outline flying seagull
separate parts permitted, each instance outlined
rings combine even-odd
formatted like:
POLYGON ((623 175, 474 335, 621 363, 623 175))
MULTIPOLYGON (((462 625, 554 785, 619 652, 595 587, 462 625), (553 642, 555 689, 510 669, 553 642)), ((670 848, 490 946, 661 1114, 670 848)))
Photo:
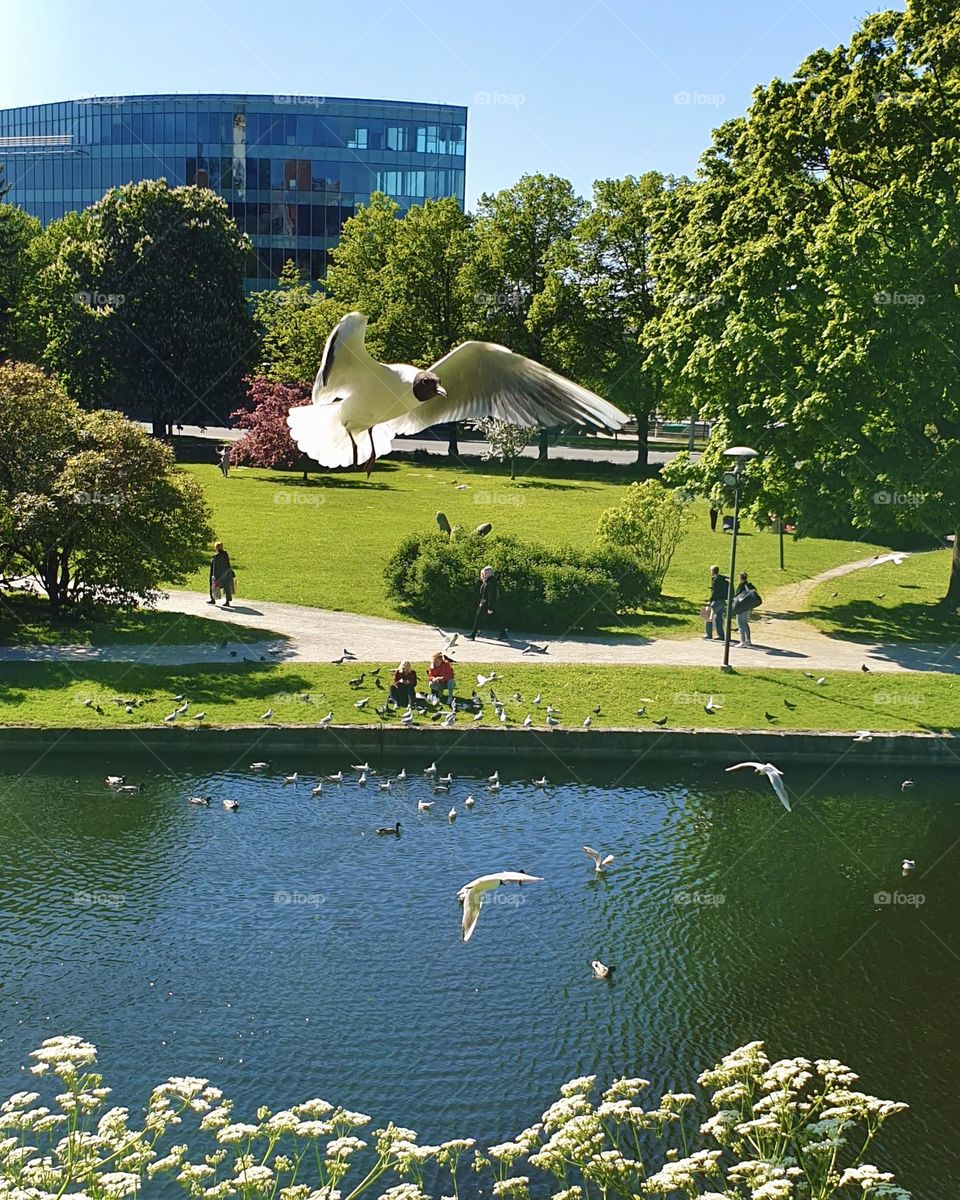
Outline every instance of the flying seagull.
POLYGON ((783 782, 782 772, 772 764, 747 761, 724 769, 728 772, 750 767, 758 774, 766 775, 773 789, 788 813, 791 811, 787 790, 783 782))
POLYGON ((464 943, 470 940, 478 920, 485 893, 495 889, 505 883, 521 883, 542 881, 542 877, 537 877, 520 872, 500 872, 479 877, 462 887, 457 894, 457 898, 463 909, 462 920, 462 939, 464 943))
POLYGON ((596 874, 601 874, 614 860, 615 856, 611 854, 603 856, 596 850, 588 846, 582 846, 584 853, 594 861, 596 874))
POLYGON ((573 422, 619 431, 630 418, 605 400, 547 368, 500 345, 476 341, 462 342, 426 371, 408 364, 384 364, 375 360, 364 347, 368 317, 352 311, 339 322, 327 340, 312 392, 312 404, 291 408, 286 419, 294 441, 305 454, 327 467, 365 466, 369 475, 377 457, 389 452, 395 435, 417 433, 438 423, 491 416, 525 427, 566 425, 573 422))

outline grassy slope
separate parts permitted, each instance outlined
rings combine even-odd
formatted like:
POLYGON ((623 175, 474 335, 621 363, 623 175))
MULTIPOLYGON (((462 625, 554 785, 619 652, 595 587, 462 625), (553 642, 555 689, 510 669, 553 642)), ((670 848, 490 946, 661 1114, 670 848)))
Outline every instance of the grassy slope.
POLYGON ((949 575, 951 551, 944 550, 910 556, 901 566, 888 563, 820 584, 809 597, 809 620, 826 632, 844 638, 882 641, 952 643, 960 636, 960 617, 939 603, 945 592, 949 575))
MULTIPOLYGON (((541 728, 547 701, 559 708, 562 725, 577 728, 589 714, 596 728, 652 728, 652 718, 668 717, 668 727, 764 728, 816 730, 934 730, 960 726, 956 677, 932 673, 864 676, 858 673, 832 673, 821 687, 798 671, 744 671, 726 676, 711 668, 545 666, 537 663, 507 667, 494 685, 515 727, 530 711, 541 728), (710 694, 723 708, 710 717, 703 708, 710 694), (544 700, 538 709, 530 701, 538 691, 544 700), (520 703, 511 700, 515 689, 524 697, 520 703), (596 703, 602 708, 599 718, 590 712, 596 703), (639 706, 647 708, 644 717, 635 713, 639 706), (768 723, 766 711, 779 719, 768 723)), ((385 694, 369 686, 354 692, 346 683, 362 666, 303 665, 150 667, 127 664, 78 665, 30 663, 6 665, 0 677, 0 723, 60 727, 129 727, 160 724, 174 706, 170 697, 183 693, 191 702, 192 712, 206 711, 208 725, 256 723, 266 708, 272 708, 276 723, 312 724, 332 709, 337 725, 369 723, 378 719, 373 709, 385 694), (141 698, 147 701, 128 716, 112 697, 141 698), (357 699, 371 696, 367 710, 355 709, 357 699), (101 705, 102 714, 83 703, 88 698, 101 705)), ((461 667, 459 692, 469 696, 475 678, 461 667)), ((498 724, 492 705, 487 703, 482 725, 498 724)), ((459 729, 473 725, 466 713, 457 722, 459 729)))
POLYGON ((47 602, 41 598, 22 593, 4 597, 0 610, 0 645, 11 646, 70 644, 96 646, 123 644, 169 645, 220 644, 226 639, 239 643, 251 643, 270 639, 283 640, 281 635, 228 622, 215 621, 189 615, 147 610, 114 614, 98 614, 90 619, 71 618, 55 623, 50 622, 47 602))
MULTIPOLYGON (((622 497, 628 477, 619 482, 596 478, 544 477, 536 463, 514 484, 498 465, 474 471, 461 465, 425 466, 389 462, 379 464, 368 483, 360 473, 329 476, 303 483, 296 473, 247 469, 234 472, 224 481, 215 466, 189 466, 203 485, 214 514, 214 525, 238 570, 239 596, 393 617, 400 616, 384 592, 383 566, 399 539, 407 533, 434 528, 436 511, 444 510, 452 524, 470 528, 490 519, 496 531, 553 545, 587 546, 593 541, 599 514, 622 497), (469 483, 469 490, 456 490, 454 481, 469 483)), ((642 635, 685 635, 700 629, 697 612, 705 597, 708 566, 717 561, 725 571, 730 551, 729 537, 710 531, 705 503, 694 503, 688 531, 668 573, 663 604, 622 628, 642 635)), ((754 532, 745 523, 737 551, 741 567, 748 569, 762 591, 875 552, 874 545, 813 539, 786 543, 786 571, 779 572, 777 539, 773 534, 754 532)), ((188 586, 205 590, 206 574, 198 571, 188 586)), ((554 464, 550 469, 565 469, 569 464, 554 464)))

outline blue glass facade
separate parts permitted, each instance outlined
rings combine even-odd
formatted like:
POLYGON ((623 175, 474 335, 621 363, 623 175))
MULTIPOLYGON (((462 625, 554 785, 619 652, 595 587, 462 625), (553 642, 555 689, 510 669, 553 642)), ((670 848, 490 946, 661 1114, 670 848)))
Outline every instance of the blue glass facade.
POLYGON ((97 201, 107 189, 130 182, 163 177, 172 185, 196 184, 214 189, 226 199, 239 228, 250 236, 254 246, 246 270, 248 290, 271 286, 287 258, 295 260, 304 277, 321 280, 344 221, 375 191, 386 192, 403 210, 428 198, 454 196, 463 206, 467 109, 456 106, 304 96, 200 95, 161 95, 128 97, 106 97, 0 110, 0 162, 10 189, 5 198, 46 223, 97 201))

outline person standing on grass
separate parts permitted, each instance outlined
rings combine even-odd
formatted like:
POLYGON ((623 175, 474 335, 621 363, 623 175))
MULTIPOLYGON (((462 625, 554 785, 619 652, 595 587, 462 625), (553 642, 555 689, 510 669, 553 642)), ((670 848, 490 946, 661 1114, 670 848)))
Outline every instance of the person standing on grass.
POLYGON ((224 478, 228 477, 230 462, 231 446, 223 446, 217 452, 218 463, 222 474, 224 478))
POLYGON ((493 568, 489 565, 482 568, 480 574, 479 601, 472 630, 465 636, 471 640, 475 640, 481 624, 499 622, 501 626, 499 638, 506 641, 507 632, 501 609, 501 594, 498 580, 493 568), (493 618, 488 623, 487 618, 493 618))
POLYGON ((739 574, 737 587, 732 605, 732 611, 735 615, 740 636, 740 645, 749 647, 753 645, 750 627, 750 613, 760 604, 760 597, 753 583, 749 581, 747 571, 739 574))
POLYGON ((225 595, 224 607, 231 606, 234 588, 235 573, 231 565, 229 556, 225 550, 221 541, 217 541, 214 546, 215 552, 210 564, 210 598, 207 603, 215 604, 220 591, 225 595))
POLYGON ((728 579, 720 573, 719 566, 713 564, 710 568, 710 593, 707 607, 711 610, 712 618, 705 621, 705 640, 712 640, 714 628, 715 627, 718 640, 724 640, 725 633, 724 621, 728 588, 728 579))
POLYGON ((439 650, 432 657, 431 665, 428 669, 428 680, 430 691, 433 695, 441 695, 445 692, 447 701, 452 707, 455 688, 455 682, 452 661, 439 650))

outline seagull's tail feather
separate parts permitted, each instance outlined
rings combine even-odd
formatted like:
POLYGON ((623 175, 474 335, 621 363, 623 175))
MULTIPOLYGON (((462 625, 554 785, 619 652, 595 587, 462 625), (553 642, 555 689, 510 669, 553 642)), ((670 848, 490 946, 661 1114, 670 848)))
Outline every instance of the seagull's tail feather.
POLYGON ((388 453, 392 447, 392 434, 385 426, 375 426, 370 430, 351 436, 341 421, 341 406, 337 404, 325 405, 312 404, 293 407, 286 418, 293 439, 301 451, 324 467, 348 467, 356 464, 361 465, 369 459, 372 451, 376 458, 388 453))

